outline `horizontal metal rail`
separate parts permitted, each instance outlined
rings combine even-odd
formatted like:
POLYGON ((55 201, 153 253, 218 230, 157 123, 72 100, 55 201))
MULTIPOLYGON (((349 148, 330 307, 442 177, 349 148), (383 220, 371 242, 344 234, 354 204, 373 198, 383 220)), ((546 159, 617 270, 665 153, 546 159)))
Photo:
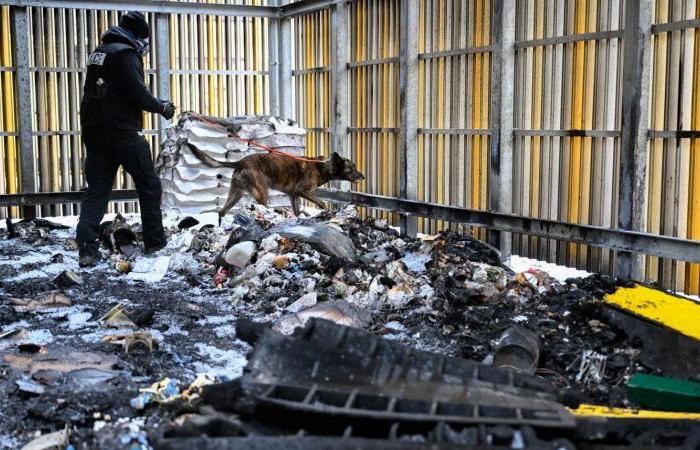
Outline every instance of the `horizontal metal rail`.
MULTIPOLYGON (((323 189, 317 189, 319 197, 330 201, 343 202, 410 215, 425 217, 459 223, 486 227, 492 229, 608 248, 619 251, 633 252, 662 257, 700 263, 700 241, 695 241, 660 235, 571 223, 451 206, 353 192, 323 189)), ((30 206, 48 204, 75 203, 82 201, 83 191, 0 195, 0 207, 15 206, 30 206)), ((132 201, 138 199, 136 190, 113 190, 110 201, 132 201)))
POLYGON ((301 69, 296 69, 292 70, 292 75, 295 76, 313 73, 322 73, 327 72, 331 70, 330 67, 324 66, 318 66, 320 67, 316 67, 301 69))
POLYGON ((333 7, 337 4, 346 2, 348 0, 303 0, 281 6, 279 9, 281 18, 288 18, 308 14, 333 7))
POLYGON ((19 134, 20 133, 16 132, 0 131, 0 137, 12 137, 19 136, 19 134))
POLYGON ((586 33, 552 37, 532 40, 516 41, 514 45, 516 50, 532 47, 538 47, 543 46, 565 44, 583 41, 600 40, 607 39, 622 38, 625 30, 613 30, 611 31, 607 31, 586 33))
POLYGON ((213 69, 172 69, 167 72, 172 75, 268 75, 269 71, 259 70, 233 70, 221 69, 217 70, 213 69))
POLYGON ((660 24, 656 24, 652 25, 651 30, 652 34, 659 34, 667 32, 678 31, 695 28, 700 28, 700 18, 694 19, 680 21, 676 21, 660 24))
POLYGON ((84 67, 51 67, 43 66, 41 67, 30 67, 27 69, 31 72, 48 73, 83 73, 88 70, 84 67))
MULTIPOLYGON (((33 136, 47 137, 52 136, 62 136, 66 135, 69 136, 73 136, 82 135, 82 132, 77 130, 39 130, 37 131, 32 131, 29 133, 33 136)), ((138 133, 145 135, 153 135, 158 134, 159 130, 143 130, 138 133)))
POLYGON ((332 129, 328 127, 304 127, 307 131, 316 132, 328 133, 332 131, 332 129))
POLYGON ((492 135, 492 130, 488 129, 471 129, 463 128, 461 129, 457 128, 453 129, 437 128, 418 128, 417 131, 418 134, 435 134, 458 135, 492 135))
MULTIPOLYGON (((77 203, 81 202, 84 195, 84 191, 68 191, 66 192, 34 193, 12 194, 6 194, 0 195, 0 207, 15 206, 29 206, 54 204, 77 203)), ((130 189, 128 190, 112 190, 110 201, 129 201, 138 200, 137 190, 130 189)))
POLYGON ((495 47, 490 45, 486 46, 478 46, 460 49, 448 50, 444 51, 440 51, 421 53, 418 54, 418 59, 421 60, 445 57, 458 56, 471 54, 486 53, 494 51, 495 47))
POLYGON ((388 57, 386 58, 370 60, 356 61, 352 61, 347 63, 347 68, 352 68, 372 66, 380 65, 385 64, 400 63, 399 57, 388 57))
POLYGON ((464 208, 353 192, 322 189, 317 189, 318 197, 331 201, 343 202, 405 214, 459 223, 486 227, 492 229, 608 248, 619 251, 632 252, 692 262, 700 262, 700 241, 695 241, 660 235, 617 229, 612 229, 589 225, 567 223, 553 220, 534 218, 510 214, 464 208))
POLYGON ((594 137, 598 138, 603 137, 619 137, 622 133, 617 130, 579 130, 575 129, 559 130, 520 129, 514 129, 512 133, 516 136, 536 136, 559 137, 594 137))
POLYGON ((400 129, 397 127, 347 127, 347 132, 350 133, 397 133, 400 129))
POLYGON ((145 12, 162 13, 228 16, 232 17, 236 16, 277 18, 280 10, 276 7, 265 6, 241 5, 166 1, 150 0, 123 0, 119 1, 109 0, 0 0, 0 5, 6 5, 24 7, 65 8, 77 9, 121 11, 128 10, 145 12))
POLYGON ((648 137, 651 139, 658 138, 671 139, 669 138, 684 139, 695 139, 700 138, 700 130, 648 130, 648 137))

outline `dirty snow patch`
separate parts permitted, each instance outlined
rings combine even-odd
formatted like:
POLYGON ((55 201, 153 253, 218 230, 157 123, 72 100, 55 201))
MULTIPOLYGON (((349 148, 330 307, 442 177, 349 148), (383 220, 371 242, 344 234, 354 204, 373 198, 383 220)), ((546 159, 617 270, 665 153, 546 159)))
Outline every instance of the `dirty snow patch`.
POLYGON ((224 376, 235 378, 242 375, 243 369, 247 362, 246 354, 245 348, 249 346, 240 340, 234 341, 242 350, 232 349, 225 350, 203 343, 196 343, 197 352, 204 358, 206 358, 207 362, 195 362, 194 365, 196 371, 213 377, 224 376))
POLYGON ((67 322, 62 325, 70 330, 76 330, 84 328, 90 326, 94 326, 98 324, 95 322, 90 322, 91 316, 92 318, 92 313, 78 310, 67 315, 67 322))
POLYGON ((408 270, 417 273, 424 273, 426 269, 426 265, 432 258, 429 254, 419 253, 407 253, 402 259, 408 270))
POLYGON ((7 280, 7 282, 17 282, 37 278, 48 278, 49 276, 48 274, 42 271, 38 270, 30 270, 30 271, 22 273, 18 275, 7 280))
POLYGON ((546 272, 551 277, 561 282, 565 282, 566 279, 571 278, 584 278, 593 275, 589 272, 573 268, 554 264, 543 261, 512 255, 505 263, 505 265, 515 272, 520 273, 525 272, 530 269, 534 269, 546 272))

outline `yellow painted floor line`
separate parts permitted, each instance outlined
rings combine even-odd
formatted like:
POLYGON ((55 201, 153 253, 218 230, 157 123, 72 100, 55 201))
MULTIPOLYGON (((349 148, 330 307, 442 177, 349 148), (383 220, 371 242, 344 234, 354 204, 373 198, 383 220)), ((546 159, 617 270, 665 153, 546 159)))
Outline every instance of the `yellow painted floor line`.
POLYGON ((672 412, 664 411, 642 410, 601 406, 585 404, 581 404, 577 409, 568 409, 574 415, 578 417, 602 417, 615 418, 654 419, 685 420, 700 420, 700 413, 672 412))
POLYGON ((675 330, 684 335, 700 340, 700 304, 692 300, 672 295, 659 290, 637 285, 631 288, 619 288, 616 292, 606 295, 604 299, 608 303, 624 309, 634 314, 658 323, 664 326, 675 330))

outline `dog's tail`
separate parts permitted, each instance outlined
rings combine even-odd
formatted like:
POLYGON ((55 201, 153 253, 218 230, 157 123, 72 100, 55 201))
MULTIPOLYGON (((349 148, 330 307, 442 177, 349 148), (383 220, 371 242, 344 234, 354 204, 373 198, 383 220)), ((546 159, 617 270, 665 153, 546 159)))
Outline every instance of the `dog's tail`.
POLYGON ((185 143, 195 155, 206 165, 210 167, 221 168, 238 168, 238 162, 219 161, 211 157, 197 147, 190 143, 185 143))

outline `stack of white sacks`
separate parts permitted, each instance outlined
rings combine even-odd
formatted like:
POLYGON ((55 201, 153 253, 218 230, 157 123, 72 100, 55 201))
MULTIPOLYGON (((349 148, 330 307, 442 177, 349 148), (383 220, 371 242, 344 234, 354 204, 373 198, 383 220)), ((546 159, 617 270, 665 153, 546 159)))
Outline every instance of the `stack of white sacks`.
MULTIPOLYGON (((184 143, 189 142, 216 159, 222 161, 237 161, 249 155, 266 151, 229 135, 234 133, 241 138, 294 155, 303 156, 305 152, 306 131, 292 121, 272 116, 242 116, 225 119, 205 116, 206 120, 202 120, 196 115, 189 113, 183 113, 177 123, 166 129, 166 139, 162 144, 157 166, 163 185, 163 207, 181 214, 193 214, 216 211, 226 202, 233 169, 223 168, 212 168, 204 165, 189 149, 184 143)), ((269 206, 289 206, 288 196, 277 191, 271 191, 269 197, 269 206)), ((238 205, 252 202, 251 197, 245 196, 238 205)))

